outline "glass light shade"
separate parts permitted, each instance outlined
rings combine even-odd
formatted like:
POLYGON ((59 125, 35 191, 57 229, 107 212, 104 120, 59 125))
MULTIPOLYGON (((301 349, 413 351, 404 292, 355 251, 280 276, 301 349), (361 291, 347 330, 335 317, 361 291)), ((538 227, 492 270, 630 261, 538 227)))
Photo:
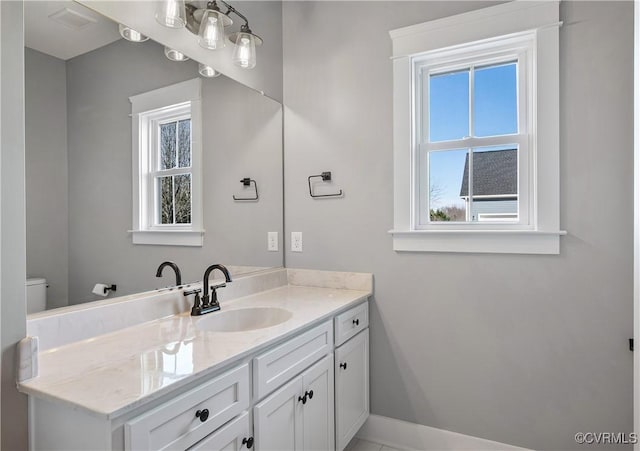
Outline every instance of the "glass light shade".
POLYGON ((186 24, 186 17, 185 0, 161 0, 158 4, 156 9, 155 18, 158 23, 169 28, 183 28, 186 24))
POLYGON ((178 51, 165 46, 164 51, 165 55, 169 60, 178 62, 185 61, 189 60, 189 58, 181 52, 178 51))
POLYGON ((199 45, 205 48, 212 50, 223 48, 225 44, 224 24, 223 21, 222 14, 217 11, 206 9, 203 15, 198 34, 199 38, 199 45))
POLYGON ((222 74, 213 68, 210 66, 200 63, 199 64, 199 74, 204 77, 208 78, 212 78, 217 77, 222 74))
POLYGON ((118 28, 121 36, 125 39, 132 42, 143 42, 149 39, 147 36, 143 35, 137 31, 130 28, 122 24, 119 24, 118 28))
POLYGON ((241 68, 250 69, 254 68, 256 65, 256 58, 255 39, 253 35, 249 33, 239 32, 235 41, 235 46, 232 57, 233 63, 241 68))

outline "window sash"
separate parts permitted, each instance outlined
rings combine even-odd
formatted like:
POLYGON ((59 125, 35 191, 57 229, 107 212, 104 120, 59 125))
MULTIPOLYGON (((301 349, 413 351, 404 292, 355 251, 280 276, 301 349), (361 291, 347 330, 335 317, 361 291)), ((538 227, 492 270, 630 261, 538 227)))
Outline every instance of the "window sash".
MULTIPOLYGON (((529 170, 530 153, 528 143, 529 137, 527 136, 519 140, 511 138, 508 142, 499 144, 514 144, 518 149, 518 191, 517 195, 518 215, 518 220, 509 222, 501 221, 492 222, 488 221, 445 222, 431 221, 430 216, 430 204, 429 193, 430 181, 429 154, 433 152, 440 152, 450 150, 465 150, 470 153, 479 147, 464 146, 430 151, 423 147, 418 151, 418 179, 415 194, 417 204, 415 210, 417 218, 414 226, 414 230, 447 229, 451 228, 476 230, 481 229, 515 229, 528 230, 532 229, 530 222, 530 192, 529 185, 530 181, 529 170)), ((468 208, 472 209, 473 199, 478 197, 473 195, 473 157, 471 159, 468 185, 471 197, 468 208)), ((486 144, 487 148, 493 144, 486 144)))
MULTIPOLYGON (((191 113, 177 114, 152 121, 151 126, 155 131, 155 139, 150 150, 150 168, 154 168, 149 172, 148 179, 151 184, 153 193, 152 205, 149 209, 149 219, 148 224, 155 230, 180 230, 192 227, 192 222, 186 223, 179 223, 163 224, 161 219, 162 215, 162 196, 158 183, 159 178, 164 177, 172 177, 182 175, 189 175, 192 185, 193 178, 192 169, 193 159, 190 157, 191 165, 184 167, 179 167, 179 134, 178 125, 180 121, 187 120, 191 120, 191 113), (162 152, 161 143, 161 128, 163 125, 176 123, 176 138, 175 167, 170 169, 160 169, 161 156, 162 152)), ((175 211, 176 207, 175 194, 175 186, 172 190, 173 204, 173 219, 175 222, 175 211)), ((189 208, 192 221, 193 221, 193 195, 190 200, 191 200, 189 208)), ((192 137, 190 133, 190 138, 189 143, 191 152, 192 137)), ((175 184, 175 178, 171 181, 175 184)))
POLYGON ((151 126, 155 129, 157 134, 155 140, 152 144, 155 148, 151 166, 152 170, 158 173, 175 169, 179 169, 181 170, 191 168, 193 163, 192 152, 192 133, 190 133, 190 166, 179 167, 179 127, 178 125, 180 121, 188 120, 191 121, 191 114, 190 111, 187 113, 181 114, 151 121, 151 126), (171 169, 160 169, 161 150, 161 126, 176 122, 176 144, 175 167, 171 169))
POLYGON ((161 219, 162 215, 162 209, 161 205, 162 201, 160 189, 158 182, 160 178, 169 176, 163 174, 155 176, 152 180, 154 193, 154 206, 152 210, 154 215, 151 229, 154 230, 176 230, 191 229, 193 224, 193 177, 190 171, 174 175, 190 175, 190 212, 191 222, 187 223, 175 223, 176 211, 175 186, 175 179, 172 175, 172 202, 173 210, 172 215, 174 222, 170 224, 163 224, 161 219))
MULTIPOLYGON (((147 230, 164 231, 183 231, 192 230, 194 218, 193 203, 193 184, 194 180, 193 167, 193 152, 191 156, 191 167, 177 167, 179 151, 176 142, 176 167, 169 169, 160 169, 161 142, 160 133, 160 126, 186 119, 193 120, 191 112, 191 102, 183 102, 183 103, 164 108, 145 114, 149 124, 148 131, 149 145, 146 157, 148 169, 145 174, 141 174, 145 181, 145 195, 144 195, 147 230), (191 175, 191 223, 167 224, 161 224, 161 195, 157 182, 158 177, 176 176, 179 175, 191 175)), ((191 134, 190 146, 193 150, 193 134, 191 134)))
MULTIPOLYGON (((528 99, 534 95, 534 78, 531 60, 534 42, 531 36, 502 40, 500 45, 487 48, 486 44, 475 46, 466 46, 464 50, 457 49, 434 52, 413 58, 413 98, 414 136, 412 193, 413 199, 412 230, 449 230, 453 228, 463 230, 503 229, 522 230, 533 230, 534 191, 531 184, 535 177, 532 173, 534 156, 530 150, 534 148, 532 142, 533 130, 532 123, 534 112, 528 99), (430 220, 429 177, 429 153, 437 151, 464 149, 473 154, 473 148, 508 145, 514 144, 518 149, 518 221, 508 222, 501 221, 449 222, 438 222, 430 220), (474 130, 474 87, 473 70, 469 71, 469 135, 461 139, 433 142, 429 142, 429 97, 428 93, 430 76, 469 69, 475 69, 517 62, 517 133, 485 137, 472 137, 474 130)), ((473 158, 470 158, 470 178, 468 186, 471 192, 469 209, 473 204, 472 179, 473 158)))

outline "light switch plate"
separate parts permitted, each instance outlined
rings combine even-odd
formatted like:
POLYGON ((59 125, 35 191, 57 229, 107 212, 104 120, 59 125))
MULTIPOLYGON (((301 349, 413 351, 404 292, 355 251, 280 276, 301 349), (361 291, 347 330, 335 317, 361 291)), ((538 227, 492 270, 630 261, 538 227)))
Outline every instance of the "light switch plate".
POLYGON ((291 232, 291 251, 294 252, 302 252, 303 250, 302 237, 302 232, 291 232))
POLYGON ((278 251, 278 232, 268 232, 268 251, 278 251))

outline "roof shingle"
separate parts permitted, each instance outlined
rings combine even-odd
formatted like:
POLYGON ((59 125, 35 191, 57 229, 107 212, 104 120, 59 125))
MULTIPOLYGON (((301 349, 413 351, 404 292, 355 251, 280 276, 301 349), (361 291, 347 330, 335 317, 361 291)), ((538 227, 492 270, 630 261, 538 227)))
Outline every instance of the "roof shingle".
MULTIPOLYGON (((473 191, 474 196, 483 196, 517 194, 517 149, 510 149, 506 150, 502 150, 479 152, 474 152, 473 157, 473 176, 474 180, 473 191)), ((465 163, 462 183, 459 196, 464 197, 468 196, 468 173, 469 173, 468 162, 469 154, 466 155, 465 163)))

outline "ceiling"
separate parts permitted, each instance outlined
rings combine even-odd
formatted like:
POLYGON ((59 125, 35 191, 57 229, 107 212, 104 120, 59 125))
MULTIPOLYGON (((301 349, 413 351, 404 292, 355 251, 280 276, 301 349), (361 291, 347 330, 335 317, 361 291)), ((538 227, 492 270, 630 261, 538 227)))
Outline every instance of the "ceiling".
POLYGON ((24 2, 25 18, 25 46, 60 59, 66 60, 104 46, 121 38, 118 32, 117 24, 85 7, 72 1, 45 1, 29 0, 24 2))

